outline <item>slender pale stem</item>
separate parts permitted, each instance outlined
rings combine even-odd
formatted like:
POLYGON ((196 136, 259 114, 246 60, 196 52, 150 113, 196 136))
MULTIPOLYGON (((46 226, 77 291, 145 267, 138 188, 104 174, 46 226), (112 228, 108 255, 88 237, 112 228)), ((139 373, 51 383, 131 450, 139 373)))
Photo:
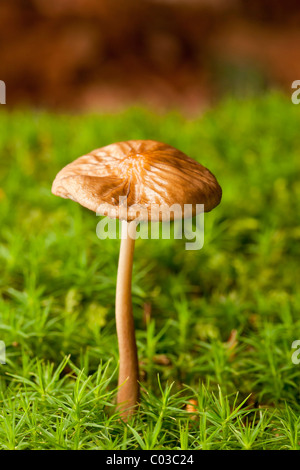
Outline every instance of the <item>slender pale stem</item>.
POLYGON ((122 235, 119 258, 116 293, 116 305, 115 309, 116 317, 116 324, 119 348, 119 376, 118 383, 119 387, 117 399, 118 406, 122 416, 125 419, 132 414, 139 398, 138 369, 138 362, 132 306, 131 291, 131 284, 133 260, 135 239, 130 237, 129 232, 129 228, 133 229, 126 221, 122 221, 122 235))

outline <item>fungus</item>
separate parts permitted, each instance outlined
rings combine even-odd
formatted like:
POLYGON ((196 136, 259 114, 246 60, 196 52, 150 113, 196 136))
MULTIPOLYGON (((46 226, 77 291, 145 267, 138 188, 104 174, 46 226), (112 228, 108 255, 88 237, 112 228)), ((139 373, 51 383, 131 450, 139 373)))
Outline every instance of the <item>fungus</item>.
POLYGON ((211 210, 221 201, 222 191, 214 175, 206 168, 180 151, 169 145, 151 140, 131 140, 123 142, 119 142, 93 151, 75 160, 60 171, 53 182, 52 191, 55 195, 71 199, 98 214, 120 219, 122 224, 122 233, 117 278, 115 311, 119 353, 119 373, 117 402, 122 416, 126 421, 133 412, 139 400, 139 373, 131 295, 131 283, 135 238, 135 224, 137 220, 162 220, 163 211, 175 205, 183 210, 172 212, 171 220, 183 217, 185 204, 191 207, 190 217, 196 214, 196 204, 203 204, 205 213, 211 210), (152 211, 153 207, 160 208, 159 212, 152 211))

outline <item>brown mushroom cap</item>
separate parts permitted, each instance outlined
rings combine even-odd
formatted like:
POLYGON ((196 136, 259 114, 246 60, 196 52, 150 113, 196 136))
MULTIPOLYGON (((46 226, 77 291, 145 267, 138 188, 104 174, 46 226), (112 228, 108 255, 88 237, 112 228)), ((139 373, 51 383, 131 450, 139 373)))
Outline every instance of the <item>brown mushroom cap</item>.
MULTIPOLYGON (((142 220, 154 220, 153 213, 151 218, 151 207, 170 207, 175 204, 181 206, 183 215, 184 205, 192 205, 192 215, 196 215, 196 204, 204 204, 204 211, 208 212, 220 203, 222 190, 213 174, 203 166, 180 151, 169 145, 151 140, 131 140, 115 143, 93 151, 77 159, 62 169, 57 175, 53 183, 52 190, 53 194, 66 198, 70 198, 98 214, 130 221, 134 219, 139 215, 142 220)), ((174 215, 171 219, 178 217, 174 215)))

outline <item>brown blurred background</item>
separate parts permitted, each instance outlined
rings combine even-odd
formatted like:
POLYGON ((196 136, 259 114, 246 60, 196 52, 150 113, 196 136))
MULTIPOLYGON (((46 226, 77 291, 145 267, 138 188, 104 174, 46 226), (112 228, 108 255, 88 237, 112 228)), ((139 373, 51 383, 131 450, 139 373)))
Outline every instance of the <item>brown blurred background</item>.
POLYGON ((280 88, 290 95, 292 82, 300 77, 300 0, 294 0, 62 0, 0 0, 0 79, 7 83, 7 107, 22 105, 63 110, 117 110, 133 104, 145 105, 158 110, 178 109, 189 114, 198 113, 212 105, 224 95, 245 96, 262 93, 271 88, 280 88))

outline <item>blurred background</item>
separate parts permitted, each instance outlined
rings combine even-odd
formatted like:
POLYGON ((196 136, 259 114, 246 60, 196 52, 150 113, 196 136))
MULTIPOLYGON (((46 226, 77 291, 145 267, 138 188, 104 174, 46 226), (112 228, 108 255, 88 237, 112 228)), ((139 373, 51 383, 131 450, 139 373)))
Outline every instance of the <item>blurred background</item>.
POLYGON ((300 77, 300 0, 122 0, 61 0, 54 2, 43 0, 2 0, 0 6, 0 79, 7 83, 7 107, 26 106, 65 111, 117 111, 131 105, 142 105, 161 111, 176 109, 188 115, 198 114, 213 105, 224 95, 239 97, 261 94, 270 89, 279 89, 290 95, 292 82, 300 77))

